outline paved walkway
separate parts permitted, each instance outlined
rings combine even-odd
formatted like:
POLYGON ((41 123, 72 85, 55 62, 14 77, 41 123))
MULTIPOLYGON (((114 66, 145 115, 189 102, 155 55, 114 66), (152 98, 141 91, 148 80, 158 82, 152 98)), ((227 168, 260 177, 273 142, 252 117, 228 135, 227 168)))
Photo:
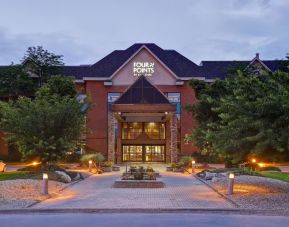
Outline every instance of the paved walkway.
POLYGON ((166 188, 154 189, 127 189, 111 188, 114 180, 120 177, 120 173, 113 172, 100 175, 94 175, 82 181, 63 191, 60 195, 33 206, 33 208, 94 208, 107 209, 105 208, 117 209, 121 208, 124 209, 133 208, 146 209, 171 208, 175 209, 182 208, 234 208, 234 206, 222 197, 202 183, 190 175, 185 175, 180 173, 162 172, 162 179, 166 183, 166 188))

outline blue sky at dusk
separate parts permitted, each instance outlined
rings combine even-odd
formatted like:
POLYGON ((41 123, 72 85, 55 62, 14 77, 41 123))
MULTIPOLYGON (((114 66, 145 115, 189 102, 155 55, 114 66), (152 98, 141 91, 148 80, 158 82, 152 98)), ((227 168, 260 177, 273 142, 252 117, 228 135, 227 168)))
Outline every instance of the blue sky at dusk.
POLYGON ((261 59, 282 59, 289 51, 289 0, 170 0, 101 0, 51 0, 47 1, 31 0, 0 0, 0 65, 10 64, 12 61, 18 63, 28 46, 42 45, 46 49, 55 53, 64 55, 64 60, 67 65, 90 64, 97 61, 115 49, 125 49, 134 43, 141 42, 153 42, 165 49, 175 49, 198 64, 202 60, 237 60, 252 59, 256 52, 260 52, 261 59))

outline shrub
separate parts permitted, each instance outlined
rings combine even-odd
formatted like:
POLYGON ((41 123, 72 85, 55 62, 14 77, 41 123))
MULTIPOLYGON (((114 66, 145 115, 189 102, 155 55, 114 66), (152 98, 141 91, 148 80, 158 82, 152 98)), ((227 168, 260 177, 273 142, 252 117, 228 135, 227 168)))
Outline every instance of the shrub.
POLYGON ((182 157, 181 157, 180 161, 182 164, 183 162, 185 167, 189 167, 191 165, 192 161, 192 157, 190 156, 184 156, 182 157))
POLYGON ((105 162, 104 162, 100 165, 103 167, 112 167, 113 163, 114 162, 107 161, 105 162))
POLYGON ((269 166, 265 167, 259 167, 259 171, 276 171, 281 172, 281 169, 277 167, 273 166, 269 166))
POLYGON ((94 163, 99 165, 101 163, 104 161, 104 156, 100 153, 96 153, 94 154, 86 154, 82 156, 80 160, 83 162, 88 163, 89 161, 90 160, 94 162, 94 163))

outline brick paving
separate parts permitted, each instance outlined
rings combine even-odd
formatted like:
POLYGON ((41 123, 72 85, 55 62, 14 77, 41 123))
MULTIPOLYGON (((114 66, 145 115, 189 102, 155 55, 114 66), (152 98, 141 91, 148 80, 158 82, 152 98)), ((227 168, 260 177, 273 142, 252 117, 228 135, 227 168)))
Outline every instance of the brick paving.
POLYGON ((120 178, 120 172, 113 172, 100 175, 94 175, 77 184, 65 190, 60 194, 50 199, 36 205, 32 208, 71 208, 118 209, 129 209, 133 208, 144 209, 169 209, 192 208, 234 208, 234 206, 215 192, 189 174, 185 175, 186 174, 167 172, 161 172, 162 177, 160 178, 166 183, 166 188, 146 189, 135 189, 111 188, 114 180, 120 178))

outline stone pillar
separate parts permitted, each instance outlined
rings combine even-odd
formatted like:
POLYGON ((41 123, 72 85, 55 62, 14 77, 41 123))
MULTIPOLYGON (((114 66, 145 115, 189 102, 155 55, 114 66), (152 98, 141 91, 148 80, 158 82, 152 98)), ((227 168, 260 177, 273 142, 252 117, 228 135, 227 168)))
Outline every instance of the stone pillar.
POLYGON ((170 144, 171 161, 172 162, 176 162, 178 161, 177 150, 177 118, 175 113, 172 113, 171 119, 170 122, 170 129, 171 133, 170 138, 171 139, 170 144))
POLYGON ((117 122, 117 121, 114 116, 113 112, 109 111, 108 112, 108 151, 107 160, 110 161, 114 162, 115 160, 115 133, 117 122))

